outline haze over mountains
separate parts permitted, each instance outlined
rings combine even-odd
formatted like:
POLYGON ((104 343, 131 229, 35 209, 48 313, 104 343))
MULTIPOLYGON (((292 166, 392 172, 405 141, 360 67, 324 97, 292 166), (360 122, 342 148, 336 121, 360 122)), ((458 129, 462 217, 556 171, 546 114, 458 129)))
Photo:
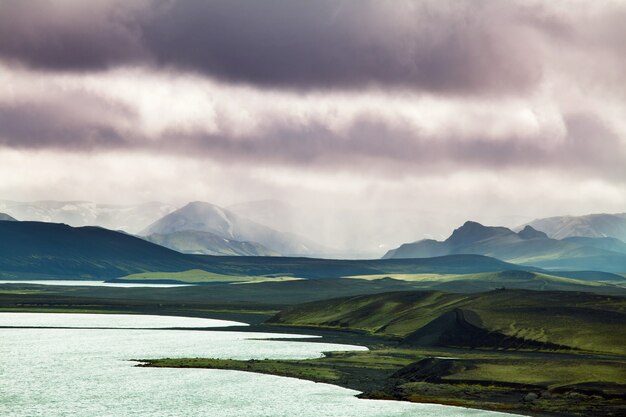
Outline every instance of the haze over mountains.
POLYGON ((0 213, 0 221, 16 221, 16 219, 11 216, 8 215, 4 213, 0 213))
POLYGON ((614 237, 626 242, 626 213, 620 213, 618 214, 592 214, 581 216, 559 216, 533 220, 527 224, 545 232, 550 238, 561 239, 574 236, 595 237, 614 237))
POLYGON ((451 236, 443 242, 429 239, 406 244, 388 252, 383 258, 387 259, 410 258, 422 258, 455 254, 480 254, 519 264, 530 265, 544 268, 580 270, 584 269, 611 272, 626 272, 626 245, 620 240, 613 238, 568 238, 561 240, 549 238, 545 233, 528 226, 517 233, 505 227, 492 227, 484 226, 476 222, 468 221, 462 226, 454 230, 451 236))
POLYGON ((123 230, 129 233, 137 233, 156 220, 174 210, 175 206, 165 203, 153 202, 131 205, 102 204, 86 201, 48 201, 20 202, 4 200, 0 200, 0 211, 14 217, 19 220, 64 223, 75 227, 86 226, 99 226, 114 230, 123 230))
MULTIPOLYGON (((334 213, 328 208, 306 208, 277 200, 259 200, 222 207, 209 203, 195 202, 189 206, 204 206, 204 210, 181 209, 173 204, 156 202, 128 205, 102 204, 84 201, 52 201, 20 202, 0 200, 0 212, 19 220, 63 223, 73 226, 98 226, 140 235, 153 242, 182 252, 194 254, 262 256, 298 255, 343 258, 376 258, 382 256, 386 249, 411 240, 412 236, 430 236, 446 226, 442 223, 432 223, 432 230, 417 226, 426 218, 431 218, 435 214, 416 211, 391 211, 367 209, 334 213), (177 210, 176 216, 163 219, 177 210), (179 219, 172 223, 172 217, 179 219)), ((626 214, 592 214, 583 216, 566 216, 537 219, 527 224, 537 231, 546 233, 547 237, 561 240, 568 237, 569 248, 576 246, 593 247, 600 250, 615 251, 620 244, 609 239, 582 241, 581 237, 626 239, 626 214)), ((422 244, 421 253, 428 253, 422 244)), ((525 225, 511 230, 520 231, 525 225)), ((433 253, 442 253, 438 247, 433 253)))
POLYGON ((302 237, 290 233, 280 232, 212 204, 203 202, 192 202, 153 223, 140 233, 149 240, 162 244, 173 249, 190 253, 210 254, 269 255, 281 255, 288 256, 322 254, 326 251, 320 246, 302 237))

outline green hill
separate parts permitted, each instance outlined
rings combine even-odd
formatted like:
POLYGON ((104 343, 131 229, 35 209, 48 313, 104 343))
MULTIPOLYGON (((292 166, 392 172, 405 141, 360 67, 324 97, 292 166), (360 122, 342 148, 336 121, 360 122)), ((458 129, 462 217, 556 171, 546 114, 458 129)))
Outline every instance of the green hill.
POLYGON ((489 348, 542 349, 575 349, 623 354, 623 348, 626 344, 626 335, 623 331, 623 324, 626 320, 626 298, 605 296, 585 293, 513 290, 498 290, 485 293, 471 294, 453 294, 438 292, 409 292, 368 295, 322 301, 293 307, 282 312, 270 320, 274 323, 304 326, 319 326, 358 329, 374 333, 400 337, 405 345, 489 348))
POLYGON ((536 272, 521 270, 510 270, 506 271, 490 272, 472 274, 406 274, 367 275, 348 277, 355 279, 365 279, 369 280, 389 278, 411 282, 418 289, 463 293, 481 292, 504 288, 552 291, 579 291, 618 295, 626 295, 626 289, 618 285, 624 278, 615 274, 599 273, 592 273, 591 278, 583 273, 583 279, 570 278, 566 276, 536 272))

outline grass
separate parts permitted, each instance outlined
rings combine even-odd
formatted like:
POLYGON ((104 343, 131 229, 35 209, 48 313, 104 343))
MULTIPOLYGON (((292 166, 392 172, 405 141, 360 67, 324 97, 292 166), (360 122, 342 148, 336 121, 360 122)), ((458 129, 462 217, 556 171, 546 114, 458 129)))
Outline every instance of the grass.
POLYGON ((25 312, 48 313, 75 313, 102 314, 133 314, 133 312, 126 310, 117 310, 97 309, 75 308, 39 308, 35 309, 26 307, 27 308, 12 308, 0 307, 0 312, 25 312))
POLYGON ((52 287, 10 283, 0 288, 0 311, 26 311, 82 313, 135 313, 217 318, 248 322, 254 325, 236 331, 295 333, 325 336, 313 341, 366 345, 371 351, 331 352, 324 358, 295 361, 242 361, 201 358, 148 360, 148 366, 210 368, 257 372, 335 384, 363 392, 363 397, 435 403, 548 416, 620 415, 625 413, 626 373, 623 324, 626 305, 626 298, 584 293, 510 290, 471 294, 454 294, 437 291, 410 291, 414 282, 393 280, 326 279, 236 285, 226 284, 172 288, 52 287), (474 348, 459 342, 408 343, 403 339, 439 320, 443 336, 449 323, 440 319, 457 310, 474 313, 464 318, 471 326, 531 340, 567 344, 575 349, 545 350, 540 344, 528 349, 504 349, 497 345, 474 348), (262 323, 280 310, 275 325, 262 323), (521 399, 530 393, 539 397, 528 402, 521 399), (342 294, 348 296, 340 299, 318 300, 342 294), (308 304, 292 305, 314 300, 308 304), (441 360, 435 357, 455 358, 441 360))
POLYGON ((37 294, 42 292, 38 290, 12 290, 0 289, 0 295, 22 295, 37 294))
POLYGON ((497 360, 492 361, 478 362, 474 368, 465 370, 455 375, 443 378, 452 380, 456 379, 472 381, 489 381, 538 385, 550 389, 568 385, 591 383, 601 381, 605 383, 626 384, 626 362, 609 361, 605 362, 599 361, 587 361, 561 360, 549 358, 543 358, 534 360, 501 361, 497 360))
POLYGON ((436 292, 404 292, 357 296, 309 303, 287 309, 271 320, 279 324, 357 329, 377 334, 406 338, 407 343, 423 345, 427 339, 432 343, 454 346, 477 347, 476 343, 480 342, 482 347, 500 348, 515 341, 515 347, 526 346, 531 349, 556 348, 558 344, 564 348, 622 354, 626 345, 626 334, 623 330, 626 319, 626 298, 581 293, 507 290, 475 294, 455 294, 436 292), (493 340, 492 345, 485 345, 484 340, 487 334, 493 340), (445 318, 455 311, 458 318, 445 318), (412 336, 421 333, 420 337, 412 336))
POLYGON ((257 277, 245 276, 239 276, 220 274, 197 269, 180 272, 147 272, 128 275, 116 280, 127 281, 174 281, 186 283, 200 283, 223 282, 244 282, 252 280, 257 277))
POLYGON ((180 272, 148 272, 129 275, 115 280, 116 281, 139 282, 156 282, 161 281, 186 283, 191 284, 214 283, 227 283, 242 284, 268 282, 280 282, 304 279, 290 276, 241 276, 220 274, 197 269, 180 272))
POLYGON ((155 367, 198 368, 223 369, 243 371, 249 371, 258 373, 297 378, 311 380, 317 382, 335 383, 340 379, 340 375, 338 371, 325 367, 318 366, 304 362, 288 362, 272 360, 254 360, 246 361, 222 359, 198 358, 191 358, 189 359, 163 359, 156 361, 148 361, 148 366, 155 367))
POLYGON ((414 349, 409 350, 388 347, 370 351, 330 352, 323 358, 304 360, 256 360, 246 361, 203 358, 146 360, 141 366, 162 367, 225 369, 276 375, 334 384, 360 391, 363 398, 391 399, 415 402, 425 402, 536 415, 557 416, 617 415, 623 410, 626 391, 626 362, 620 359, 606 360, 585 359, 569 354, 536 354, 520 352, 474 352, 463 350, 414 349), (456 359, 435 359, 436 356, 452 356, 456 359), (531 400, 525 400, 529 394, 538 397, 531 400))
POLYGON ((349 279, 374 280, 389 278, 404 281, 414 282, 433 281, 444 281, 458 279, 458 277, 462 277, 465 275, 451 274, 383 274, 361 275, 349 276, 343 277, 349 279))

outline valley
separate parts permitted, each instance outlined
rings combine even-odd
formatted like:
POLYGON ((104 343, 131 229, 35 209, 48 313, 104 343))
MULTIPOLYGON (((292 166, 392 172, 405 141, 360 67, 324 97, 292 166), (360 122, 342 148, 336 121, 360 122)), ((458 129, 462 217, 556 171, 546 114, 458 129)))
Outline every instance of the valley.
POLYGON ((63 224, 14 220, 0 221, 0 278, 14 282, 0 284, 0 313, 40 313, 180 316, 238 321, 249 325, 220 329, 225 332, 278 334, 286 342, 304 334, 320 337, 307 342, 356 345, 368 350, 326 352, 322 358, 294 359, 242 359, 184 355, 172 358, 141 356, 140 367, 178 369, 202 368, 241 371, 303 379, 358 390, 360 398, 436 404, 549 417, 600 415, 617 416, 626 411, 626 359, 623 327, 626 320, 626 244, 616 238, 579 236, 554 239, 528 225, 519 231, 467 222, 443 242, 427 240, 401 246, 381 259, 332 259, 281 255, 286 248, 305 247, 303 241, 240 218, 215 206, 194 202, 154 223, 138 236, 94 226, 74 227, 63 224))

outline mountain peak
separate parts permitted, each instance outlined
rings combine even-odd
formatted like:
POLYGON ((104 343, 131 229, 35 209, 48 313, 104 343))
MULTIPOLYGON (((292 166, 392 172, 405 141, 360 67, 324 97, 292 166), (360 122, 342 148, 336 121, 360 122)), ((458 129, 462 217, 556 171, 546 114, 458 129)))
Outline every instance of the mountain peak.
POLYGON ((486 226, 474 221, 467 221, 459 228, 455 229, 450 237, 444 242, 456 245, 461 245, 476 242, 498 236, 503 236, 515 233, 511 230, 504 227, 496 227, 486 226))
POLYGON ((526 225, 519 233, 518 231, 518 236, 522 238, 523 239, 544 238, 548 238, 547 234, 543 232, 536 229, 529 225, 526 225))

